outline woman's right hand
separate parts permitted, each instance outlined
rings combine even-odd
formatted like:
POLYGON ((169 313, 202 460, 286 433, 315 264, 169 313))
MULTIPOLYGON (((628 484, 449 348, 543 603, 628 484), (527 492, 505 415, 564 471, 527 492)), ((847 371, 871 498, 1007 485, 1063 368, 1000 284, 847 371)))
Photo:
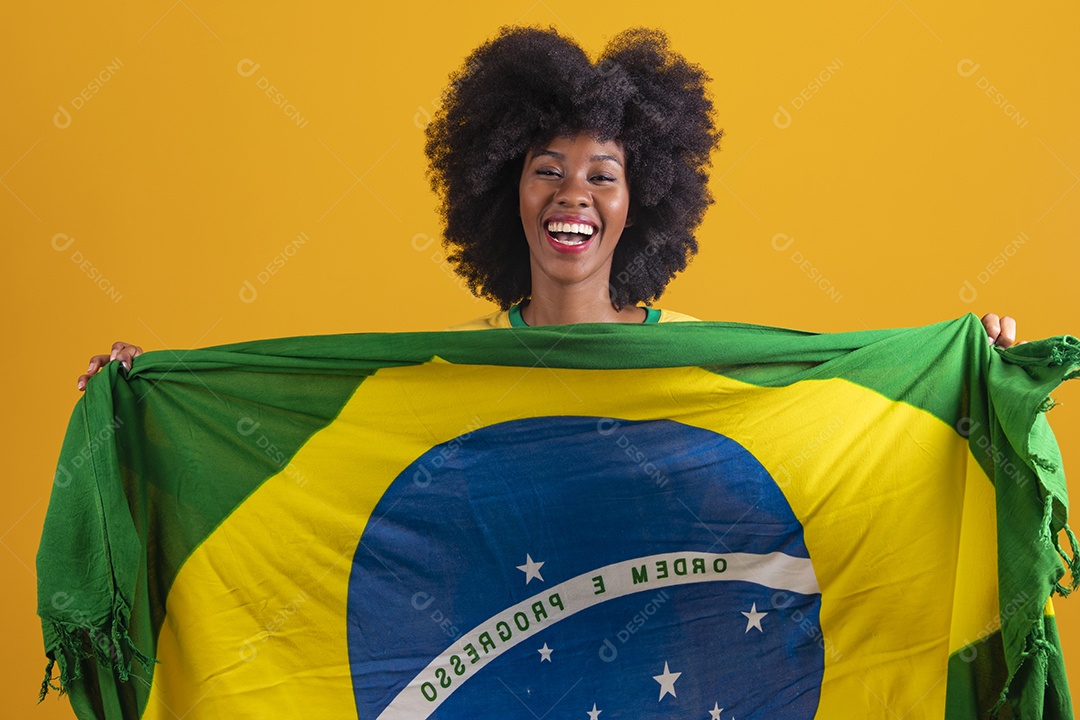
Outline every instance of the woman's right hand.
POLYGON ((118 341, 112 346, 110 355, 99 355, 91 357, 87 372, 78 378, 77 387, 79 391, 84 391, 88 380, 109 362, 119 360, 125 369, 131 369, 134 358, 142 354, 143 350, 137 346, 118 341))

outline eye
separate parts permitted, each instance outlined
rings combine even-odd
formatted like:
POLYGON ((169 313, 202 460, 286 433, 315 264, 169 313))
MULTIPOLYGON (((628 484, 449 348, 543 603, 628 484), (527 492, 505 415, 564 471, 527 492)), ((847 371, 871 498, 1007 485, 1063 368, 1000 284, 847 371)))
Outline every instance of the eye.
POLYGON ((554 176, 558 176, 558 172, 553 170, 545 169, 540 169, 535 172, 539 175, 554 176))
POLYGON ((594 176, 594 180, 610 182, 614 182, 615 178, 609 176, 603 175, 594 176))

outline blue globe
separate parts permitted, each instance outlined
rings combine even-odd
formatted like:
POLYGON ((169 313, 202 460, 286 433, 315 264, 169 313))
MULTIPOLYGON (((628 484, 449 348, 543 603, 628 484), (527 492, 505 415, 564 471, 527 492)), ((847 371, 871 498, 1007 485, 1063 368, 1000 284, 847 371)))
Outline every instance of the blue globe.
POLYGON ((819 620, 820 593, 783 587, 755 569, 753 557, 781 553, 812 571, 801 525, 774 479, 744 447, 720 434, 668 420, 635 421, 561 415, 516 420, 469 431, 424 453, 393 481, 375 509, 356 549, 349 585, 348 642, 358 717, 377 718, 404 692, 435 718, 669 718, 674 717, 813 718, 818 704, 825 654, 819 620), (452 652, 456 663, 436 675, 427 666, 444 652, 452 652), (522 612, 506 614, 522 602, 522 612))

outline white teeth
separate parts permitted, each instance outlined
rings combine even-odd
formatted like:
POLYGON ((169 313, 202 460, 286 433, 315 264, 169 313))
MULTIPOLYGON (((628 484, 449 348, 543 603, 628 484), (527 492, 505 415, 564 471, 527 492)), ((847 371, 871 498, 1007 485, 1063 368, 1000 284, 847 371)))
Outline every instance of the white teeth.
MULTIPOLYGON (((595 230, 591 225, 585 224, 558 222, 549 222, 547 225, 547 230, 552 233, 559 232, 565 232, 579 234, 583 234, 587 236, 592 236, 595 230)), ((572 244, 580 244, 578 243, 569 243, 572 244)))

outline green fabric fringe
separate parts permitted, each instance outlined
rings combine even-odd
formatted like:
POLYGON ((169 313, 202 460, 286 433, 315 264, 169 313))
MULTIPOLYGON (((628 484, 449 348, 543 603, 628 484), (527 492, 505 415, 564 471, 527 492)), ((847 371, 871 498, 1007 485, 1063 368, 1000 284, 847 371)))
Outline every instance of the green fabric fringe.
MULTIPOLYGON (((1054 494, 1047 492, 1043 500, 1042 537, 1053 546, 1065 565, 1065 570, 1052 590, 1064 598, 1080 587, 1080 543, 1067 522, 1057 533, 1053 527, 1054 494), (1060 531, 1065 532, 1070 544, 1071 555, 1063 549, 1060 540, 1060 531), (1070 576, 1066 585, 1062 583, 1066 575, 1070 576)), ((1020 656, 1016 671, 1008 679, 996 703, 989 713, 990 718, 996 719, 1007 702, 1011 685, 1023 665, 1033 660, 1044 668, 1048 666, 1050 657, 1059 654, 1054 644, 1046 639, 1045 620, 1041 619, 1031 627, 1026 646, 1020 656)), ((1061 343, 1051 349, 1047 366, 1067 366, 1080 365, 1080 346, 1061 343)), ((1047 487, 1039 477, 1040 471, 1050 474, 1058 473, 1058 464, 1034 453, 1028 453, 1028 459, 1031 467, 1043 488, 1047 487)), ((1047 412, 1058 404, 1048 395, 1037 408, 1037 412, 1047 412)), ((1080 366, 1063 375, 1062 381, 1080 378, 1080 366)))
POLYGON ((134 643, 127 630, 130 612, 125 606, 119 605, 114 608, 112 620, 107 626, 91 626, 63 621, 51 620, 50 625, 57 638, 55 645, 46 652, 49 658, 45 671, 45 676, 40 689, 38 703, 43 702, 50 689, 57 691, 61 696, 66 693, 70 684, 82 677, 82 660, 95 659, 101 669, 112 669, 120 681, 127 681, 131 675, 133 661, 137 659, 148 673, 152 673, 152 667, 158 660, 142 652, 134 643), (58 685, 53 683, 53 667, 59 665, 58 685))
MULTIPOLYGON (((1029 458, 1032 464, 1049 473, 1053 473, 1057 472, 1058 468, 1057 464, 1040 456, 1030 453, 1029 458)), ((1048 502, 1052 501, 1052 497, 1048 497, 1048 502)))
MULTIPOLYGON (((1041 621, 1033 627, 1028 639, 1027 646, 1020 656, 1020 666, 1031 659, 1042 660, 1045 665, 1050 657, 1058 654, 1054 644, 1046 639, 1045 624, 1041 621)), ((990 717, 996 719, 1007 701, 1012 678, 1009 679, 997 702, 990 712, 990 717)))
POLYGON ((1047 396, 1043 402, 1037 410, 1041 412, 1045 413, 1060 404, 1051 397, 1047 396))
MULTIPOLYGON (((1070 544, 1071 556, 1063 550, 1060 541, 1059 533, 1054 536, 1053 540, 1055 548, 1067 567, 1070 578, 1067 587, 1059 582, 1055 583, 1055 589, 1061 597, 1066 597, 1080 586, 1080 545, 1075 534, 1066 522, 1063 529, 1068 538, 1070 544)), ((1054 347, 1051 353, 1051 364, 1060 365, 1080 365, 1080 346, 1060 344, 1054 347)), ((1063 381, 1071 380, 1080 377, 1080 366, 1063 376, 1063 381)), ((1049 401, 1046 411, 1059 404, 1055 402, 1048 396, 1044 402, 1049 401)), ((1055 466, 1051 472, 1058 470, 1055 466)))
MULTIPOLYGON (((1060 343, 1051 348, 1048 361, 1048 366, 1059 366, 1080 364, 1080 345, 1060 343)), ((1076 377, 1080 376, 1080 366, 1064 376, 1064 380, 1072 379, 1076 377)))
POLYGON ((1060 581, 1055 584, 1055 589, 1061 597, 1066 597, 1080 586, 1080 545, 1076 536, 1069 526, 1065 525, 1063 529, 1067 536, 1070 544, 1071 556, 1064 551, 1061 545, 1059 536, 1054 538, 1055 548, 1067 567, 1070 578, 1068 586, 1061 585, 1060 581))

